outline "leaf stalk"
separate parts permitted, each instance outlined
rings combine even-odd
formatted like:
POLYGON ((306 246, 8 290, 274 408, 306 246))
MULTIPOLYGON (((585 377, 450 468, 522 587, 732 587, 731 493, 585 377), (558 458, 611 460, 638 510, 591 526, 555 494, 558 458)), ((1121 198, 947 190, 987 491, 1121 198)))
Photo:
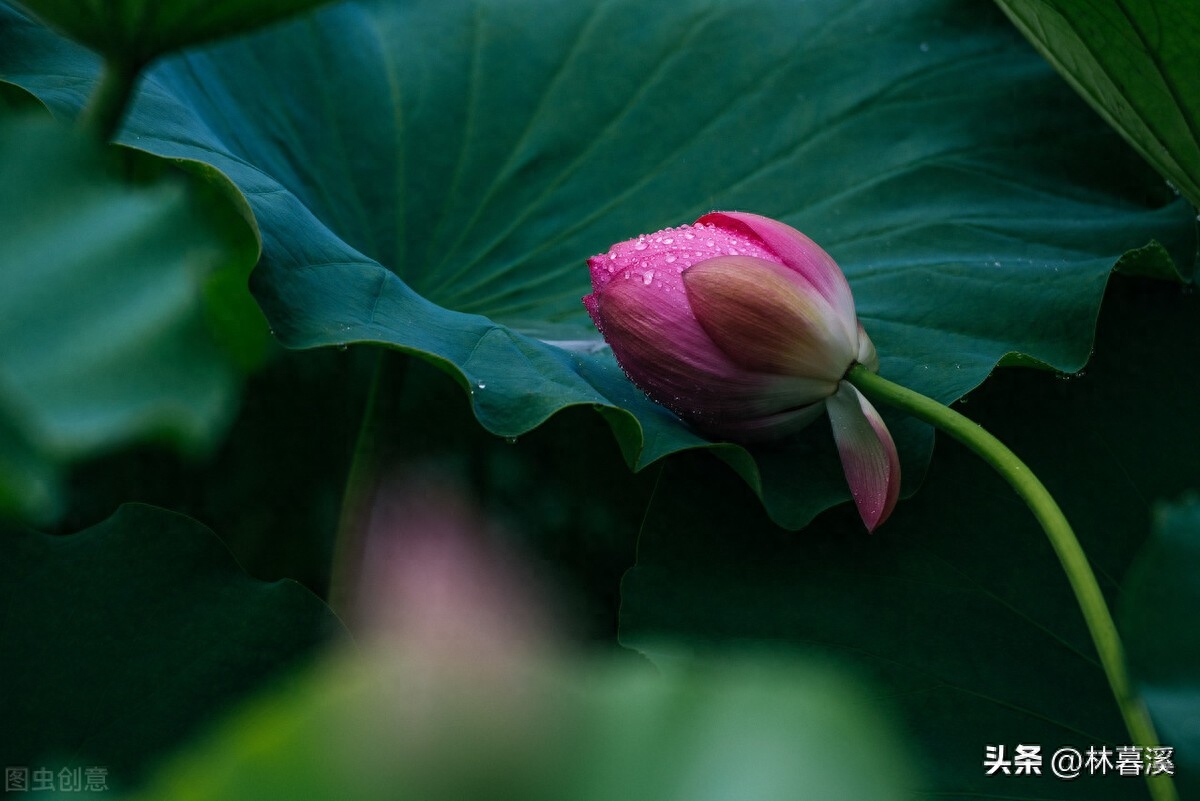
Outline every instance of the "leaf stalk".
POLYGON ((133 64, 110 58, 105 60, 99 80, 78 119, 77 126, 103 143, 111 142, 119 132, 131 101, 140 70, 133 64))
MULTIPOLYGON (((381 397, 389 360, 387 350, 381 348, 377 353, 342 496, 342 503, 335 540, 328 597, 329 606, 345 621, 354 615, 355 596, 363 552, 363 536, 367 522, 366 517, 376 485, 380 459, 379 446, 385 404, 381 397)), ((396 371, 402 374, 406 362, 401 360, 396 371)))

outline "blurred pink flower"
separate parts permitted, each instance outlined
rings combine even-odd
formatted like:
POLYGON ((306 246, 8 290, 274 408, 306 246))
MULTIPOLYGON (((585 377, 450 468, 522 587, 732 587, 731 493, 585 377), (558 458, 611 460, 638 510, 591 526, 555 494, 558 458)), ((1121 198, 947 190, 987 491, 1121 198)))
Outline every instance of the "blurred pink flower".
POLYGON ((582 301, 626 374, 644 393, 708 435, 744 442, 774 439, 801 429, 827 409, 849 486, 864 523, 872 531, 890 515, 899 494, 900 474, 896 445, 876 409, 843 375, 857 362, 878 371, 876 349, 858 321, 849 285, 833 258, 803 234, 778 221, 749 213, 713 212, 688 225, 622 242, 588 261, 594 291, 582 301))

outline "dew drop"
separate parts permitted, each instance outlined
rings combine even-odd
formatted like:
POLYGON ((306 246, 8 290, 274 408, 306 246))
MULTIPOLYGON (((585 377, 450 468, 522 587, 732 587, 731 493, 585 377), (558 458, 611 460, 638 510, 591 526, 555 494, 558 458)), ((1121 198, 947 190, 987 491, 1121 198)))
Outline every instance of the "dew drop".
POLYGON ((478 382, 476 386, 480 389, 485 389, 487 385, 483 382, 478 382))
POLYGON ((646 271, 643 276, 643 281, 644 285, 650 285, 654 277, 654 271, 646 271))
POLYGON ((664 258, 665 263, 674 263, 678 257, 672 254, 667 254, 664 258))
POLYGON ((634 246, 636 250, 641 251, 647 249, 647 242, 639 240, 634 246))
POLYGON ((609 256, 610 260, 614 260, 615 261, 618 255, 614 252, 609 254, 609 256))
POLYGON ((518 438, 514 436, 508 436, 504 438, 505 443, 509 445, 513 445, 517 444, 518 438))
POLYGON ((712 240, 707 240, 706 242, 706 246, 711 248, 715 246, 715 242, 712 240))
POLYGON ((740 254, 738 252, 737 250, 733 248, 729 248, 727 251, 728 255, 732 256, 736 256, 740 254))
POLYGON ((685 239, 690 240, 694 239, 694 235, 690 233, 685 233, 684 235, 685 239))
POLYGON ((668 245, 673 244, 674 240, 673 238, 664 238, 660 241, 664 244, 668 245))

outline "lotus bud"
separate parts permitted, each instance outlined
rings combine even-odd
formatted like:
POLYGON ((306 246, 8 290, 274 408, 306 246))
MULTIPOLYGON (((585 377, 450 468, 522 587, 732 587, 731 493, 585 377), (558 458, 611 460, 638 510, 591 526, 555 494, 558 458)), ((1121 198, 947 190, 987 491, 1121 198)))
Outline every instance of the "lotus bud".
POLYGON ((896 445, 876 409, 843 375, 857 362, 878 371, 876 349, 858 321, 849 285, 837 264, 824 250, 798 231, 778 221, 749 213, 713 212, 694 223, 625 241, 588 260, 594 290, 582 301, 625 373, 640 390, 708 436, 744 443, 777 439, 799 430, 827 411, 849 486, 864 523, 872 531, 890 514, 898 498, 900 473, 896 445))

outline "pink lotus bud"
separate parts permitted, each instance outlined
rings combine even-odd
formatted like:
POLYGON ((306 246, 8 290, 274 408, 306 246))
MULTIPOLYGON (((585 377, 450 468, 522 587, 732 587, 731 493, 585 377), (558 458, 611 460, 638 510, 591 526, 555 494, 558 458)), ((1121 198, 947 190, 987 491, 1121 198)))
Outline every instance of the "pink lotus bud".
POLYGON ((594 291, 582 301, 626 374, 644 393, 708 435, 745 442, 777 438, 800 429, 827 410, 849 485, 865 525, 872 530, 890 514, 899 493, 899 462, 894 442, 875 408, 843 376, 855 362, 878 370, 876 350, 858 321, 848 282, 832 258, 802 233, 778 221, 749 213, 713 212, 694 223, 618 243, 606 253, 588 259, 594 291))

